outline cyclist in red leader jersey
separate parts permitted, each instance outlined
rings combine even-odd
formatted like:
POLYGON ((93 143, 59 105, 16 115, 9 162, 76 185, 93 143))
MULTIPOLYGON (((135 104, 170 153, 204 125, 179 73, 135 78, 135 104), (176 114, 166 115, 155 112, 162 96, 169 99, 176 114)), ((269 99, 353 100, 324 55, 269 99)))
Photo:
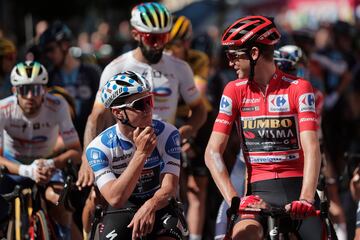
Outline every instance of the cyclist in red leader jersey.
MULTIPOLYGON (((318 138, 316 131, 317 127, 314 92, 312 87, 308 81, 284 73, 277 69, 273 60, 274 45, 279 41, 280 35, 273 22, 269 19, 262 16, 251 16, 239 19, 226 29, 222 37, 222 45, 228 47, 227 54, 230 65, 237 71, 239 78, 243 78, 243 72, 249 78, 239 79, 231 82, 225 87, 220 104, 220 109, 205 154, 206 163, 221 193, 230 206, 232 197, 237 195, 227 172, 222 155, 226 147, 232 125, 236 123, 239 131, 247 167, 247 192, 240 205, 241 208, 261 205, 265 202, 270 205, 281 206, 287 204, 292 219, 302 219, 314 213, 315 194, 320 168, 320 154, 318 138)), ((234 239, 262 239, 266 220, 258 216, 248 215, 241 215, 234 227, 233 235, 234 239)), ((312 233, 312 237, 305 239, 318 239, 321 233, 312 233)), ((292 224, 295 221, 284 221, 281 225, 292 224)), ((319 224, 320 230, 320 219, 315 219, 313 224, 319 224)))

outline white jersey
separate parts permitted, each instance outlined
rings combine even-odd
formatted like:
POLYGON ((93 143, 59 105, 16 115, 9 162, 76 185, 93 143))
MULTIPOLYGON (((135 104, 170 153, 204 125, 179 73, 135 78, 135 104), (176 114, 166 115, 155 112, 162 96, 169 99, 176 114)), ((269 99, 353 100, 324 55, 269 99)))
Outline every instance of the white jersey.
MULTIPOLYGON (((137 61, 134 57, 134 50, 120 56, 107 65, 102 74, 100 82, 100 88, 112 77, 117 74, 124 71, 132 71, 141 75, 149 81, 154 98, 154 106, 153 115, 155 119, 159 119, 173 124, 175 122, 176 112, 179 96, 181 96, 188 105, 196 101, 201 97, 195 85, 192 71, 189 65, 185 62, 166 53, 164 53, 160 61, 156 64, 151 65, 137 61)), ((98 90, 96 101, 101 103, 100 92, 98 90)))
POLYGON ((78 135, 73 125, 70 115, 67 103, 64 99, 49 94, 45 94, 41 109, 37 115, 31 118, 25 116, 21 108, 17 103, 17 99, 15 95, 11 96, 0 101, 0 152, 3 151, 3 156, 7 159, 25 164, 29 164, 34 160, 38 158, 46 158, 51 157, 59 134, 62 136, 65 146, 72 144, 79 141, 78 135))
MULTIPOLYGON (((153 120, 152 126, 157 137, 157 145, 150 156, 146 160, 142 171, 135 188, 129 200, 141 202, 153 196, 156 190, 160 188, 161 174, 168 173, 179 176, 180 166, 180 136, 178 130, 173 126, 165 122, 157 120, 153 120)), ((136 147, 132 140, 126 138, 120 131, 117 124, 115 124, 104 131, 95 138, 88 146, 86 150, 86 157, 95 175, 95 182, 100 190, 109 181, 114 180, 124 172, 133 157, 136 147)))

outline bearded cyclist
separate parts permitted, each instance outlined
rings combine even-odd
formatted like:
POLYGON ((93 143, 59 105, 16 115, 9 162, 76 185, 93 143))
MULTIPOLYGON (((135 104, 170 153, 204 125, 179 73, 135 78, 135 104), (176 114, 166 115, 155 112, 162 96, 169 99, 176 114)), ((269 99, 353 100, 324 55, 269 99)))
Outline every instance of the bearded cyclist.
MULTIPOLYGON (((48 81, 48 75, 46 69, 40 63, 28 61, 18 63, 13 69, 11 75, 11 80, 15 93, 14 95, 0 101, 0 164, 6 167, 10 174, 6 174, 0 186, 1 194, 12 192, 16 184, 27 186, 31 185, 35 182, 38 184, 47 184, 47 189, 45 195, 46 199, 53 204, 49 204, 49 210, 57 224, 60 239, 69 239, 71 235, 70 233, 72 213, 66 210, 63 205, 54 206, 58 199, 58 193, 62 186, 63 178, 60 169, 65 167, 68 159, 72 159, 76 163, 80 163, 81 153, 81 148, 78 136, 71 120, 70 113, 66 101, 50 94, 46 93, 45 87, 48 81), (61 152, 53 152, 60 132, 65 149, 61 152)), ((2 213, 6 213, 7 203, 1 202, 1 215, 0 220, 4 217, 2 213)))
POLYGON ((161 219, 166 215, 171 214, 171 208, 167 207, 169 198, 176 196, 179 178, 180 166, 180 138, 179 131, 173 126, 163 121, 152 119, 153 95, 149 92, 150 88, 146 80, 134 72, 128 71, 114 76, 105 84, 101 91, 101 98, 106 108, 110 109, 117 123, 104 131, 89 144, 86 151, 87 159, 96 177, 96 184, 108 204, 103 220, 103 226, 100 232, 100 239, 137 239, 145 236, 150 239, 182 239, 181 230, 175 226, 170 229, 165 229, 161 219), (135 208, 135 211, 123 212, 116 212, 117 209, 135 208))
MULTIPOLYGON (((195 136, 198 130, 206 120, 206 111, 199 92, 195 86, 193 73, 187 63, 168 54, 162 53, 168 40, 172 24, 172 17, 168 10, 161 4, 154 2, 148 2, 136 6, 132 9, 130 23, 133 28, 131 32, 133 37, 138 44, 137 48, 120 56, 107 65, 102 74, 100 82, 100 88, 113 76, 123 71, 134 71, 146 78, 149 83, 151 91, 154 96, 154 108, 153 110, 154 118, 163 120, 170 123, 174 123, 177 105, 180 95, 190 108, 191 114, 184 124, 178 129, 182 139, 188 139, 195 136)), ((92 110, 87 122, 84 137, 84 147, 102 130, 111 125, 114 121, 110 111, 107 111, 100 99, 100 91, 99 91, 92 110)), ((77 183, 79 187, 91 186, 94 180, 93 174, 89 166, 84 155, 79 174, 79 178, 77 183)), ((95 194, 91 194, 84 210, 83 219, 85 236, 90 230, 90 224, 91 214, 94 210, 94 198, 95 194)))
MULTIPOLYGON (((245 72, 246 78, 236 80, 228 83, 224 90, 218 115, 205 154, 206 163, 216 183, 226 202, 230 205, 231 199, 237 194, 226 169, 222 155, 227 144, 232 125, 236 122, 247 167, 247 191, 240 204, 241 208, 261 205, 265 202, 270 205, 279 206, 287 205, 292 219, 303 219, 314 214, 315 193, 320 169, 320 152, 317 134, 317 118, 315 110, 315 100, 312 85, 307 81, 284 73, 277 69, 273 59, 274 45, 280 40, 280 35, 273 21, 263 16, 248 16, 237 20, 226 29, 222 37, 222 45, 228 47, 227 56, 230 64, 237 72, 240 78, 245 72)), ((240 215, 234 227, 233 239, 262 239, 266 230, 266 219, 260 216, 248 215, 240 215)), ((302 237, 306 239, 320 239, 321 226, 320 219, 316 218, 313 224, 318 224, 319 232, 312 232, 310 236, 302 237)), ((280 223, 285 226, 289 222, 291 226, 295 221, 284 220, 280 223)), ((300 235, 304 232, 300 228, 300 235)))

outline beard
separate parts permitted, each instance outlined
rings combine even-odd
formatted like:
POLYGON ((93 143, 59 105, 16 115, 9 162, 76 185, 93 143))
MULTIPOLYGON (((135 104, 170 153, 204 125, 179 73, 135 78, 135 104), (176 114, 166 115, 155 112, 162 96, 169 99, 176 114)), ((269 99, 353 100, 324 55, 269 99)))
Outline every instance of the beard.
POLYGON ((139 46, 141 51, 144 57, 150 64, 154 64, 158 63, 161 59, 163 54, 163 49, 158 50, 150 49, 141 42, 140 41, 139 46))

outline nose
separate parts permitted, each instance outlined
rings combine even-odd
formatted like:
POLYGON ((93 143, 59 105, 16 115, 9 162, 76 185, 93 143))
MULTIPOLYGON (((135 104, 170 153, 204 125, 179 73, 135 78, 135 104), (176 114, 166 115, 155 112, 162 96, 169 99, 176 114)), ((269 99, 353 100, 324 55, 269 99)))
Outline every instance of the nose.
POLYGON ((32 98, 34 97, 32 96, 34 96, 32 91, 30 90, 26 93, 25 97, 29 99, 32 98))

